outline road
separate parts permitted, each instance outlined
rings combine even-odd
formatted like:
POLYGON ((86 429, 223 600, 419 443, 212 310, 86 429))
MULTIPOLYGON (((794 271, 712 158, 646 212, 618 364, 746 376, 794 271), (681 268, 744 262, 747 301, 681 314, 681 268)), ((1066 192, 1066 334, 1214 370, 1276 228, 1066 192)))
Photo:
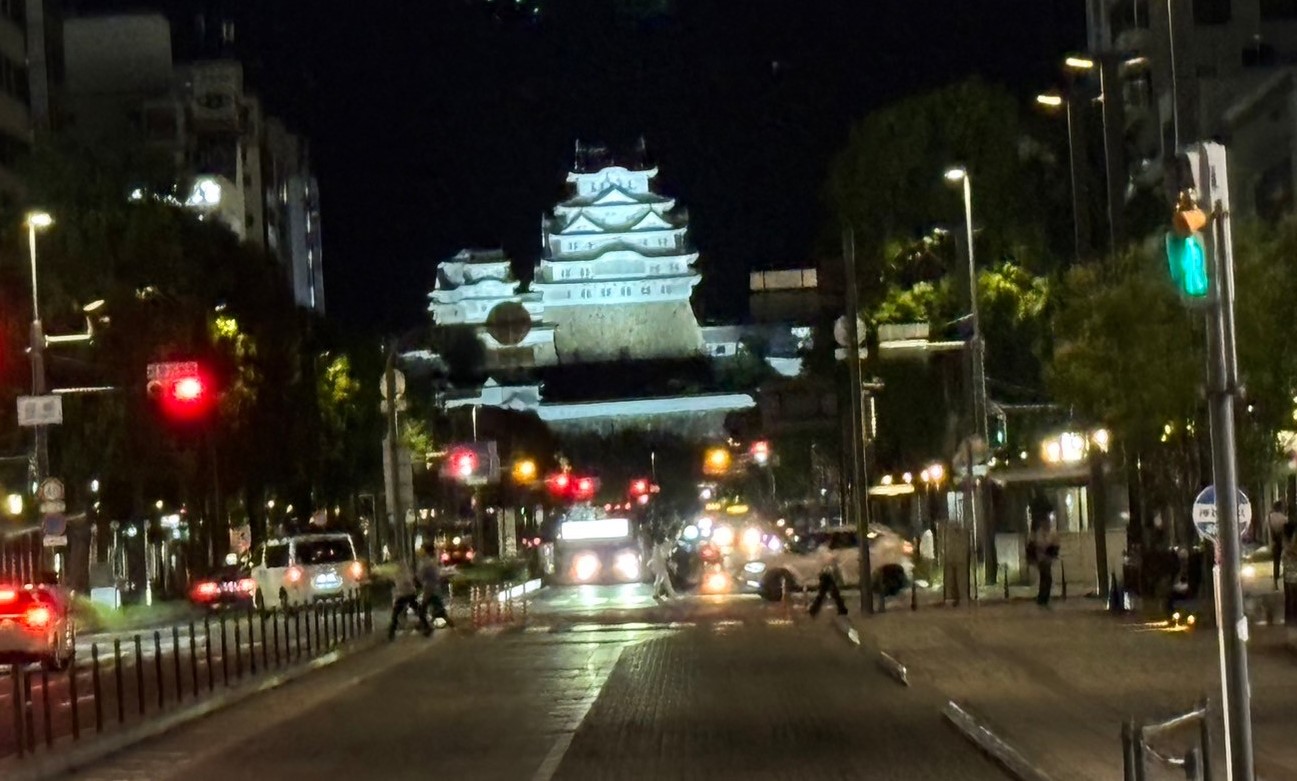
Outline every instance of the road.
POLYGON ((248 772, 277 779, 355 778, 416 779, 435 777, 485 779, 749 779, 852 778, 961 781, 1004 778, 1003 774, 939 720, 936 696, 901 687, 883 675, 822 616, 819 623, 749 598, 689 597, 667 605, 654 604, 645 587, 601 588, 545 590, 530 607, 527 624, 500 630, 439 632, 431 642, 411 634, 116 756, 75 777, 87 781, 217 781, 248 772))

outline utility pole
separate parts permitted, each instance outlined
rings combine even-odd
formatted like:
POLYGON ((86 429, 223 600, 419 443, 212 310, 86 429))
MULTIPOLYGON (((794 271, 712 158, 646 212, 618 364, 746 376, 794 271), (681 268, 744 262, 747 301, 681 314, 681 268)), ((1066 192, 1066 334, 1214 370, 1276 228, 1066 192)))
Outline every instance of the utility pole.
POLYGON ((845 319, 847 335, 846 357, 849 379, 851 456, 849 462, 852 468, 851 481, 852 489, 849 510, 856 526, 860 545, 860 588, 862 612, 871 614, 875 611, 869 545, 868 491, 864 449, 863 386, 859 354, 860 338, 858 326, 859 310, 854 248, 854 235, 850 227, 843 230, 843 250, 846 292, 846 308, 845 319))
MULTIPOLYGON (((397 344, 395 340, 389 344, 385 361, 384 378, 387 432, 385 442, 388 465, 385 476, 386 500, 386 507, 393 531, 404 519, 400 503, 400 489, 399 474, 400 464, 397 419, 397 389, 395 377, 395 360, 397 344)), ((384 542, 384 522, 376 523, 375 547, 381 552, 384 542)), ((396 554, 403 557, 403 546, 398 546, 396 554)))

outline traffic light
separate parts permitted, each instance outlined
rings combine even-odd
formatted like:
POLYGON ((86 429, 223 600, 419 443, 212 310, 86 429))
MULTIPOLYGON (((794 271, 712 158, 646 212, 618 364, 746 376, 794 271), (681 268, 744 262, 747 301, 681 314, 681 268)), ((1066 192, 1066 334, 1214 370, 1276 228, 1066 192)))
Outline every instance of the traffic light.
POLYGON ((214 406, 215 394, 210 381, 200 366, 194 362, 150 364, 146 392, 159 406, 163 415, 173 422, 196 422, 206 417, 214 406))
POLYGON ((1181 294, 1190 299, 1205 299, 1209 292, 1208 258, 1201 232, 1208 224, 1210 218, 1196 203, 1191 189, 1181 192, 1172 216, 1172 230, 1166 234, 1166 252, 1172 280, 1181 294))
POLYGON ((559 472, 549 476, 545 482, 549 491, 554 498, 563 501, 580 502, 592 500, 599 486, 599 481, 596 477, 575 475, 568 472, 559 472))
POLYGON ((471 485, 499 482, 500 467, 495 441, 457 443, 450 447, 442 464, 441 473, 443 478, 471 485))
POLYGON ((750 455, 752 462, 759 466, 765 466, 769 464, 771 456, 771 450, 769 442, 764 440, 760 440, 753 443, 750 447, 750 455))
POLYGON ((460 479, 466 480, 472 477, 478 466, 478 460, 476 454, 470 450, 464 449, 452 452, 450 457, 451 467, 451 471, 454 476, 460 479))
POLYGON ((704 460, 704 474, 713 476, 724 475, 729 471, 732 459, 730 452, 725 447, 713 447, 706 452, 704 460))
POLYGON ((649 480, 643 478, 638 478, 631 481, 630 488, 630 494, 633 496, 639 496, 648 495, 650 488, 649 480))

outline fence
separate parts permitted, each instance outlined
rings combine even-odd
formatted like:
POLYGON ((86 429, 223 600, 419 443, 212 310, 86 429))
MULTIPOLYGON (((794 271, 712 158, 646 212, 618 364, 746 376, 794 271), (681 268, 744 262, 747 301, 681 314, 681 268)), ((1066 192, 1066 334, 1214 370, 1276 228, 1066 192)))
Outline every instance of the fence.
POLYGON ((52 750, 64 738, 75 741, 135 722, 240 683, 245 678, 251 678, 319 657, 373 630, 372 607, 367 593, 347 599, 278 611, 221 612, 187 624, 130 635, 90 645, 88 660, 80 652, 67 670, 58 672, 13 664, 0 679, 0 756, 28 756, 41 749, 52 750))
POLYGON ((12 533, 0 540, 0 581, 15 581, 23 583, 35 582, 43 569, 43 541, 38 529, 31 529, 18 533, 12 533))
POLYGON ((1191 711, 1158 723, 1145 723, 1133 720, 1123 723, 1122 734, 1124 781, 1145 781, 1148 777, 1148 765, 1150 758, 1165 767, 1182 769, 1186 779, 1193 781, 1211 781, 1212 776, 1209 722, 1209 701, 1205 700, 1191 711), (1162 754, 1152 747, 1151 741, 1164 739, 1176 732, 1195 727, 1197 731, 1193 737, 1196 744, 1179 757, 1162 754))

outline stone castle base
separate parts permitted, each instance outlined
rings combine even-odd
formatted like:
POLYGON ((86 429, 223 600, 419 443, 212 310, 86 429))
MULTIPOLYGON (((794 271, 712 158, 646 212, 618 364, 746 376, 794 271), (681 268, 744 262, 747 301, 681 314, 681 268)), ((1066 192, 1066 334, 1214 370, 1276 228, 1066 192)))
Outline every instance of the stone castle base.
POLYGON ((555 327, 555 346, 559 364, 693 357, 701 354, 703 346, 701 331, 688 301, 598 306, 546 306, 545 321, 555 327))

